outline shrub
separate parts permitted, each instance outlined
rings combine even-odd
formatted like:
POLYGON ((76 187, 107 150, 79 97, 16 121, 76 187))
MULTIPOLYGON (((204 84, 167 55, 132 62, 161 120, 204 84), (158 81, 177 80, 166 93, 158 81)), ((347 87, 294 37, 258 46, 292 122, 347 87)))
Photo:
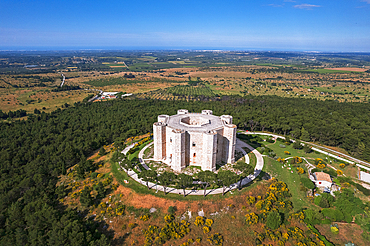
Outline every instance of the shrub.
POLYGON ((284 154, 289 155, 290 155, 290 152, 288 151, 284 151, 284 154))
POLYGON ((245 215, 246 219, 246 222, 250 225, 252 225, 258 223, 259 218, 257 214, 253 213, 252 213, 245 215))
POLYGON ((315 188, 315 184, 309 179, 304 177, 300 179, 301 183, 307 188, 309 189, 313 189, 315 188))
POLYGON ((297 140, 297 142, 296 140, 293 144, 293 148, 296 149, 302 149, 303 147, 301 144, 301 142, 297 140))
POLYGON ((325 168, 325 164, 321 163, 317 165, 318 168, 323 169, 325 168))
POLYGON ((151 217, 147 214, 140 216, 140 220, 145 221, 149 220, 149 217, 151 217))
POLYGON ((345 168, 346 165, 344 163, 340 163, 342 164, 339 164, 340 168, 345 168))
POLYGON ((216 233, 212 235, 210 235, 207 239, 207 241, 210 242, 211 245, 223 245, 223 236, 221 234, 217 233, 216 233))
POLYGON ((208 226, 204 226, 203 228, 203 232, 206 234, 210 232, 210 228, 208 226))
POLYGON ((304 221, 307 223, 314 225, 316 224, 320 224, 322 219, 323 219, 323 214, 318 211, 310 209, 308 209, 304 211, 304 215, 305 217, 304 221))
POLYGON ((333 226, 331 226, 331 232, 336 235, 337 234, 339 233, 339 229, 337 227, 333 226))
POLYGON ((252 196, 248 196, 246 199, 248 204, 251 205, 255 203, 256 202, 256 198, 252 196))
POLYGON ((338 170, 336 171, 338 175, 343 175, 343 171, 342 170, 338 170))
POLYGON ((322 196, 315 197, 314 202, 317 205, 323 208, 329 208, 333 203, 335 199, 333 196, 327 193, 324 193, 320 195, 322 196))
POLYGON ((306 153, 311 153, 313 151, 311 146, 310 146, 306 144, 305 144, 303 148, 303 151, 306 153))
POLYGON ((206 219, 205 224, 206 226, 211 227, 213 224, 213 220, 211 219, 206 219))
POLYGON ((166 223, 170 223, 171 222, 175 219, 174 215, 170 214, 172 215, 165 215, 165 217, 164 218, 166 223))
POLYGON ((168 211, 169 214, 173 214, 177 211, 177 207, 175 206, 170 206, 167 211, 168 211))
POLYGON ((328 219, 329 219, 334 222, 335 221, 342 221, 344 220, 344 216, 342 212, 340 210, 328 208, 324 208, 322 211, 322 214, 328 219))
POLYGON ((299 167, 298 169, 297 167, 297 172, 300 174, 304 174, 305 170, 304 172, 304 169, 299 167))
POLYGON ((138 225, 135 223, 130 223, 128 224, 129 228, 131 228, 132 229, 136 227, 138 225))
POLYGON ((279 212, 275 211, 272 211, 268 213, 266 220, 266 226, 274 230, 279 228, 282 222, 281 220, 281 216, 280 216, 279 212))
POLYGON ((200 216, 197 216, 195 222, 193 223, 197 226, 203 226, 205 222, 205 221, 204 217, 200 216))
POLYGON ((275 141, 275 140, 271 138, 267 138, 266 141, 270 143, 274 143, 275 141))

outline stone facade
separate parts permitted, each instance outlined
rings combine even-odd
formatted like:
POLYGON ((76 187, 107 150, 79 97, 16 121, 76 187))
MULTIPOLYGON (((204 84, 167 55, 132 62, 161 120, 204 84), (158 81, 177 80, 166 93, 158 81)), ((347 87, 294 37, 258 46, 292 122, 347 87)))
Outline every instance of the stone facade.
POLYGON ((153 124, 154 146, 154 159, 158 161, 162 161, 171 166, 174 171, 180 172, 190 165, 199 166, 204 170, 216 171, 216 163, 233 163, 235 160, 234 156, 236 140, 236 127, 232 122, 232 116, 228 115, 214 116, 211 110, 203 110, 202 113, 189 113, 188 110, 182 109, 177 111, 177 115, 167 116, 169 115, 158 115, 158 122, 153 124))

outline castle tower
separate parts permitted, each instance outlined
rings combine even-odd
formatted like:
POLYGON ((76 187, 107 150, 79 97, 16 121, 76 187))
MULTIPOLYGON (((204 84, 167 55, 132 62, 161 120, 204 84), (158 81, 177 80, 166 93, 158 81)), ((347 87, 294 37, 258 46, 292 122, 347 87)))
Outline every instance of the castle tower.
POLYGON ((174 171, 180 172, 186 167, 185 160, 185 131, 183 130, 173 130, 172 133, 173 138, 172 153, 173 153, 171 166, 174 171))
POLYGON ((227 163, 231 163, 235 162, 235 158, 234 153, 235 153, 236 137, 236 129, 237 129, 236 125, 232 124, 226 124, 224 128, 224 145, 226 152, 225 151, 226 157, 225 155, 225 160, 227 163))
POLYGON ((162 122, 157 122, 153 124, 153 132, 154 152, 154 158, 156 161, 160 161, 161 160, 166 156, 166 124, 162 122))
POLYGON ((202 170, 216 171, 216 163, 217 143, 217 132, 215 131, 209 131, 211 132, 204 133, 203 136, 203 159, 202 170))

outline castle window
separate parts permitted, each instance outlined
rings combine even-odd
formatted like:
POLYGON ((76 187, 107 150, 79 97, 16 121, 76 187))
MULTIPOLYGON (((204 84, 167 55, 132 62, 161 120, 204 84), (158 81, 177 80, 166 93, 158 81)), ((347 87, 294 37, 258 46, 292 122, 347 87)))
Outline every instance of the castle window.
POLYGON ((195 154, 194 152, 193 157, 196 157, 196 153, 195 154))
POLYGON ((172 142, 172 138, 170 138, 170 142, 172 142))
POLYGON ((193 142, 192 145, 194 148, 196 146, 195 142, 193 142))

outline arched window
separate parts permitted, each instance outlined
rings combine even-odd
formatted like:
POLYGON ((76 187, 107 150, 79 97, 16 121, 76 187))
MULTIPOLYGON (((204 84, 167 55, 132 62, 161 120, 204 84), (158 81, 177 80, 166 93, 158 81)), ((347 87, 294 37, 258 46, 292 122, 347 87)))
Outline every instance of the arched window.
POLYGON ((196 157, 196 153, 195 154, 194 152, 193 157, 196 157))
POLYGON ((194 148, 196 146, 195 142, 193 142, 192 145, 194 148))

